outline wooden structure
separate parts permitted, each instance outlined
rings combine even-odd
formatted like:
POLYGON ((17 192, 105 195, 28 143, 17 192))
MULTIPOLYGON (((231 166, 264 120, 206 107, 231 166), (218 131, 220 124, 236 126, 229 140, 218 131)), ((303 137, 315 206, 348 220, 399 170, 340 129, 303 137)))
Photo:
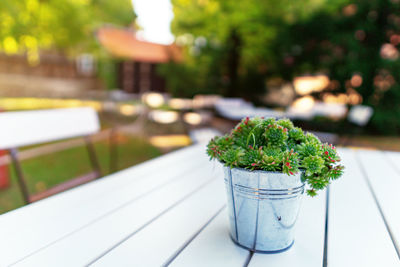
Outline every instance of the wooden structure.
POLYGON ((218 164, 210 162, 204 151, 204 143, 180 150, 111 175, 102 179, 0 216, 0 266, 206 266, 251 266, 314 267, 329 266, 333 267, 352 266, 374 267, 379 266, 396 267, 400 265, 399 253, 400 243, 400 221, 399 204, 400 170, 397 164, 400 160, 400 153, 338 148, 346 169, 343 177, 332 184, 328 191, 322 192, 316 197, 304 197, 296 227, 295 243, 288 251, 276 254, 254 254, 237 246, 230 240, 222 169, 218 168, 218 164))
POLYGON ((97 30, 97 37, 100 43, 115 57, 121 60, 119 64, 118 79, 118 84, 121 89, 128 93, 142 93, 152 91, 156 91, 161 92, 165 91, 165 80, 157 73, 156 69, 158 64, 162 64, 171 61, 180 61, 182 57, 180 49, 174 45, 164 45, 147 42, 139 40, 135 37, 135 32, 131 30, 108 27, 97 30))
POLYGON ((98 161, 92 144, 89 136, 100 131, 100 126, 96 111, 93 108, 83 108, 61 109, 32 111, 10 112, 0 113, 0 123, 4 130, 0 132, 0 150, 9 150, 16 172, 18 181, 24 200, 27 204, 39 200, 100 177, 101 175, 98 161), (93 171, 87 174, 68 181, 42 192, 33 195, 29 193, 24 176, 21 164, 18 158, 18 152, 17 148, 27 146, 70 138, 84 136, 88 152, 89 158, 92 165, 93 171))
POLYGON ((75 59, 70 59, 63 55, 52 51, 43 51, 40 55, 40 61, 36 64, 32 65, 28 63, 25 55, 10 55, 0 54, 0 96, 11 97, 33 96, 38 97, 75 97, 88 91, 93 90, 100 90, 104 87, 101 82, 96 76, 95 68, 96 64, 93 58, 89 55, 83 55, 79 56, 75 59))
POLYGON ((77 64, 79 57, 74 61, 61 54, 46 52, 42 52, 40 55, 40 62, 34 65, 30 65, 27 60, 25 55, 10 55, 0 54, 0 73, 9 74, 18 74, 22 75, 42 77, 64 79, 95 79, 95 72, 93 71, 89 73, 84 73, 80 71, 79 64, 77 64))

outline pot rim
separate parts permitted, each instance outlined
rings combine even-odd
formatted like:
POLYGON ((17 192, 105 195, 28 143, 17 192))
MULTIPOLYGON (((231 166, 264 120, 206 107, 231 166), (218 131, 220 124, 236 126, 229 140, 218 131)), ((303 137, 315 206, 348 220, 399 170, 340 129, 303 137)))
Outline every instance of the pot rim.
MULTIPOLYGON (((224 163, 220 162, 223 166, 224 168, 235 169, 247 172, 253 173, 257 173, 274 174, 281 174, 289 176, 292 176, 287 174, 280 171, 273 171, 257 170, 250 170, 245 168, 235 167, 231 168, 230 166, 226 166, 224 163)), ((304 171, 305 170, 299 169, 299 172, 298 172, 293 175, 301 175, 304 171)))

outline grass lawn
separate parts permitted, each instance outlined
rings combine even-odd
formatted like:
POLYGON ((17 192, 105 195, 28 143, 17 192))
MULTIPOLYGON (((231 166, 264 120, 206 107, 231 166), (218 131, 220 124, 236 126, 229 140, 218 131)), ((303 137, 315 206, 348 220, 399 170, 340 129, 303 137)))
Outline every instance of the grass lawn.
MULTIPOLYGON (((50 154, 22 161, 22 166, 30 193, 34 193, 39 192, 69 179, 73 178, 91 171, 90 164, 86 148, 83 146, 79 146, 50 154)), ((143 139, 124 136, 118 137, 118 169, 120 170, 161 155, 161 151, 143 139)), ((11 178, 11 185, 7 188, 0 191, 0 214, 19 207, 24 204, 15 177, 14 170, 10 165, 9 170, 11 178)), ((95 143, 95 147, 100 163, 103 176, 109 174, 109 148, 107 140, 95 143)))

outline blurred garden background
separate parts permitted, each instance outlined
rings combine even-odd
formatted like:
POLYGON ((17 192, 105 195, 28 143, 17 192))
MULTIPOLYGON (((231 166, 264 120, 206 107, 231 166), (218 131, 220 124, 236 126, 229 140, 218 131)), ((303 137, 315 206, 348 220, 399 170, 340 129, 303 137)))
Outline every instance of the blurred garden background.
MULTIPOLYGON (((103 130, 95 139, 95 148, 99 156, 103 175, 126 168, 181 147, 206 140, 213 134, 226 132, 244 116, 288 117, 301 127, 317 133, 322 139, 341 145, 400 151, 400 0, 331 0, 281 1, 183 0, 2 0, 0 6, 0 112, 84 106, 91 106, 99 112, 103 130), (117 154, 112 155, 108 146, 113 140, 117 145, 117 154), (114 156, 118 158, 117 166, 110 166, 109 159, 114 156), (112 131, 117 132, 112 141, 108 134, 112 131)), ((21 153, 30 191, 38 192, 85 171, 89 165, 81 144, 76 139, 24 148, 21 153)), ((0 214, 23 205, 7 151, 0 151, 0 214)))

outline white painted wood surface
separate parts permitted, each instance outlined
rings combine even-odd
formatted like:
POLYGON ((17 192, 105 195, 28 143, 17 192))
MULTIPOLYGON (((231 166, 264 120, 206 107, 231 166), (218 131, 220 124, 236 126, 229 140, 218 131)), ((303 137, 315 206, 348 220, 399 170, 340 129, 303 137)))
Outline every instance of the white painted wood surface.
MULTIPOLYGON (((346 168, 344 176, 332 184, 330 190, 328 237, 328 261, 330 267, 353 266, 399 266, 400 264, 394 247, 374 199, 369 189, 364 176, 357 161, 355 151, 348 149, 340 149, 339 152, 346 168)), ((380 156, 380 152, 373 152, 380 156)), ((370 166, 375 167, 372 161, 370 166)))
POLYGON ((247 250, 235 245, 230 239, 228 225, 228 215, 226 206, 223 211, 194 239, 175 259, 170 266, 177 267, 184 267, 188 266, 199 267, 203 266, 216 267, 223 266, 238 267, 242 267, 245 263, 250 254, 247 250))
POLYGON ((223 184, 222 179, 215 179, 215 180, 169 211, 152 223, 109 252, 93 264, 95 266, 160 266, 168 262, 169 258, 175 253, 188 241, 222 208, 225 203, 225 196, 219 193, 223 192, 223 184))
POLYGON ((194 146, 160 158, 155 159, 135 167, 117 173, 101 179, 32 204, 0 216, 0 247, 0 251, 6 252, 0 258, 0 266, 13 263, 26 256, 39 251, 50 244, 71 234, 84 226, 92 223, 106 214, 135 199, 174 179, 178 179, 195 169, 200 170, 201 162, 209 163, 204 154, 204 146, 194 146), (173 162, 180 162, 197 155, 197 161, 191 161, 186 164, 182 164, 182 169, 174 168, 173 162), (154 171, 154 166, 163 170, 163 172, 154 171), (1 242, 3 240, 8 242, 1 242))
POLYGON ((54 109, 44 110, 26 111, 6 112, 0 113, 0 124, 2 129, 0 132, 0 149, 6 149, 47 142, 81 136, 89 135, 98 132, 100 128, 98 117, 96 112, 93 108, 87 107, 81 107, 77 108, 54 109))
MULTIPOLYGON (((133 199, 95 221, 77 230, 53 245, 45 248, 17 264, 19 266, 77 266, 86 265, 97 258, 130 235, 134 233, 156 218, 166 210, 172 208, 184 199, 189 197, 202 187, 206 185, 217 178, 218 172, 214 172, 211 168, 206 169, 200 178, 195 172, 200 172, 206 161, 199 159, 201 166, 183 169, 181 174, 143 195, 133 199), (57 254, 58 251, 65 251, 62 255, 57 254), (81 246, 74 246, 78 243, 81 246), (85 247, 84 251, 81 247, 85 247)), ((135 183, 135 187, 131 187, 126 191, 131 198, 136 196, 135 191, 141 191, 144 186, 144 183, 135 183)), ((141 181, 152 182, 151 179, 158 180, 153 182, 159 183, 160 178, 155 176, 151 177, 150 176, 141 181)), ((112 198, 123 198, 121 191, 111 193, 112 198)), ((164 173, 163 177, 168 177, 168 173, 164 173)), ((111 201, 108 196, 105 201, 111 201)), ((103 205, 102 201, 99 205, 103 205)))
POLYGON ((243 266, 249 259, 248 266, 324 266, 324 251, 328 266, 400 266, 400 261, 384 220, 379 211, 380 206, 393 236, 397 237, 398 209, 398 197, 395 193, 400 177, 395 162, 400 162, 400 153, 369 151, 354 152, 350 149, 339 149, 346 167, 345 176, 332 184, 329 193, 328 225, 327 240, 325 240, 326 204, 326 195, 323 191, 318 198, 304 197, 296 228, 296 240, 291 250, 277 254, 253 254, 234 245, 229 236, 225 202, 226 198, 221 171, 216 164, 208 161, 203 144, 198 144, 147 162, 0 216, 0 266, 99 266, 159 266, 169 264, 173 266, 243 266), (368 180, 376 196, 377 203, 368 185, 368 180))
POLYGON ((392 234, 392 237, 400 253, 400 192, 399 194, 400 186, 400 174, 398 168, 400 167, 398 163, 391 161, 383 152, 369 151, 357 151, 357 156, 365 173, 366 177, 372 188, 387 223, 387 226, 392 234))

